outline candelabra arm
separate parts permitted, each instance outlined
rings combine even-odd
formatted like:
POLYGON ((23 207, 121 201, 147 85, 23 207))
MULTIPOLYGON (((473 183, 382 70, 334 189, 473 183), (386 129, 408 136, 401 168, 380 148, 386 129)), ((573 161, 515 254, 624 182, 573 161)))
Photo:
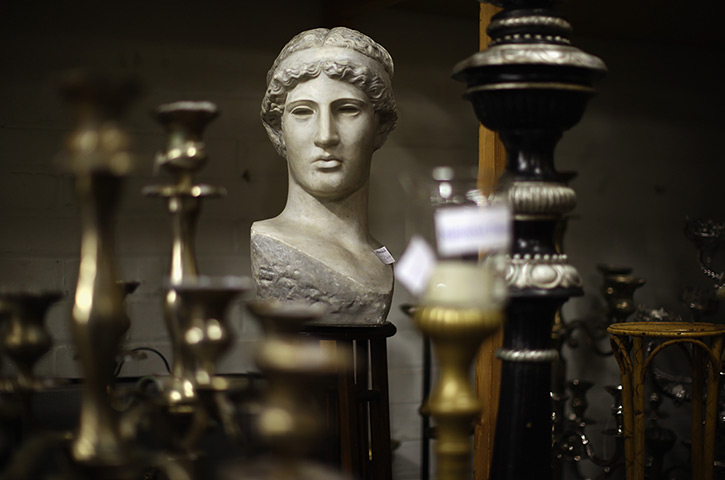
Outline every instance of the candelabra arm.
POLYGON ((712 259, 705 250, 700 249, 702 250, 698 250, 698 260, 701 270, 707 277, 720 283, 722 283, 725 276, 725 272, 721 272, 719 273, 712 269, 712 259))
POLYGON ((615 449, 612 455, 608 458, 601 457, 597 455, 592 444, 589 441, 586 446, 586 452, 587 458, 599 467, 611 467, 615 462, 621 458, 624 451, 623 437, 615 437, 615 449))
POLYGON ((611 348, 609 351, 603 349, 598 345, 597 340, 605 338, 605 332, 602 330, 602 335, 597 336, 590 325, 585 320, 575 320, 571 322, 564 323, 564 327, 566 343, 571 347, 577 347, 578 343, 573 338, 573 334, 577 329, 583 332, 585 336, 587 344, 598 356, 612 356, 611 348))

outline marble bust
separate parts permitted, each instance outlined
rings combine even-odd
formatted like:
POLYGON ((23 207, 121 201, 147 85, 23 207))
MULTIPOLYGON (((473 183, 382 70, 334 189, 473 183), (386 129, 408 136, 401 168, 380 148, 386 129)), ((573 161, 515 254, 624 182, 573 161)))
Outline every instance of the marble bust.
POLYGON ((277 152, 286 159, 288 170, 288 193, 285 207, 277 217, 255 222, 251 229, 251 249, 252 271, 258 298, 299 301, 326 306, 329 312, 324 322, 330 324, 374 324, 384 322, 390 308, 394 283, 392 267, 375 252, 383 246, 368 231, 368 199, 370 167, 373 153, 382 146, 398 119, 391 87, 393 64, 389 52, 362 33, 342 27, 331 29, 318 28, 297 34, 281 51, 267 75, 267 88, 262 104, 261 115, 264 126, 277 152))

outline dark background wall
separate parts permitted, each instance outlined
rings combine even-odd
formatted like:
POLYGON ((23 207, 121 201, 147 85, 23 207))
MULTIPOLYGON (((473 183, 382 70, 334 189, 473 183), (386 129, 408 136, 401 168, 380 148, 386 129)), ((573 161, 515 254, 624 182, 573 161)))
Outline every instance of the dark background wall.
MULTIPOLYGON (((152 159, 165 142, 165 134, 149 113, 158 104, 182 99, 209 100, 218 104, 222 114, 209 128, 206 137, 211 159, 197 180, 227 187, 229 196, 206 203, 199 225, 198 254, 202 273, 249 275, 248 240, 250 222, 276 215, 285 203, 286 167, 272 148, 257 117, 267 70, 285 41, 304 29, 343 22, 368 34, 388 49, 397 63, 394 85, 400 112, 399 126, 375 157, 371 183, 370 221, 374 235, 398 258, 406 245, 404 195, 397 179, 402 172, 443 164, 477 164, 477 123, 468 104, 460 98, 464 87, 448 78, 453 65, 478 49, 478 2, 400 2, 395 5, 357 9, 342 2, 305 1, 249 2, 214 1, 78 2, 7 2, 0 7, 0 280, 5 288, 62 289, 68 296, 50 312, 49 325, 57 344, 39 368, 48 375, 73 376, 78 374, 67 324, 78 267, 79 228, 78 211, 68 177, 53 163, 72 124, 70 113, 55 91, 58 73, 72 67, 95 67, 138 77, 144 83, 144 94, 129 110, 125 124, 133 138, 138 168, 127 181, 117 227, 119 260, 124 278, 143 282, 129 300, 129 346, 152 346, 167 354, 169 349, 161 314, 161 286, 168 269, 170 245, 168 215, 160 201, 142 197, 141 187, 169 180, 153 174, 152 159)), ((697 268, 693 249, 681 233, 685 215, 708 216, 725 221, 721 189, 725 173, 721 147, 723 134, 722 41, 711 33, 712 15, 684 10, 680 19, 702 18, 700 30, 682 21, 682 36, 673 35, 656 21, 632 25, 623 6, 615 16, 605 2, 570 2, 562 7, 582 23, 574 43, 607 61, 610 71, 580 125, 565 135, 556 154, 559 168, 580 173, 572 184, 580 199, 565 242, 568 252, 585 280, 586 295, 567 304, 566 318, 595 317, 602 314, 596 263, 606 262, 630 266, 649 282, 636 297, 643 304, 679 309, 678 294, 686 284, 707 285, 697 268)), ((390 318, 400 331, 389 343, 393 435, 402 442, 395 459, 396 479, 417 478, 421 359, 419 334, 397 307, 413 299, 398 285, 390 318)), ((237 304, 231 313, 238 340, 235 349, 221 364, 225 372, 251 369, 250 350, 259 335, 237 304)), ((612 360, 595 359, 570 351, 570 374, 603 384, 618 383, 618 372, 612 360)), ((124 366, 123 374, 163 373, 162 364, 153 358, 124 366)), ((599 399, 595 414, 608 416, 607 399, 599 399)), ((676 14, 658 9, 655 17, 676 14)))

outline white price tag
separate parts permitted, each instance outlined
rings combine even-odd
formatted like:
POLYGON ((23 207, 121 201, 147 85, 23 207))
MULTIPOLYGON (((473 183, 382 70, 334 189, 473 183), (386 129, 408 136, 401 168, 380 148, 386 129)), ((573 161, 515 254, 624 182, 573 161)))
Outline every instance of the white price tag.
POLYGON ((435 226, 438 251, 441 256, 451 256, 477 253, 482 250, 506 250, 510 247, 512 223, 510 210, 504 205, 483 207, 472 206, 443 208, 435 212, 435 226))
POLYGON ((384 264, 389 265, 394 263, 395 261, 394 257, 390 253, 385 246, 379 248, 374 250, 373 251, 384 264))
POLYGON ((413 235, 405 251, 402 255, 395 268, 395 276, 409 291, 415 295, 421 295, 427 286, 428 280, 436 264, 436 258, 435 253, 428 243, 421 237, 413 235))

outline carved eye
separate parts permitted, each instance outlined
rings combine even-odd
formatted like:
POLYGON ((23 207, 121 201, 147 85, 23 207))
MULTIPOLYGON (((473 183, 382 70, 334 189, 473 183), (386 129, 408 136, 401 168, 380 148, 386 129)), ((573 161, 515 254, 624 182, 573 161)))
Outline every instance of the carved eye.
POLYGON ((359 114, 361 110, 360 106, 359 106, 355 104, 343 104, 338 109, 339 113, 347 115, 355 115, 359 114))
POLYGON ((301 118, 305 117, 310 116, 314 113, 312 109, 310 107, 304 106, 296 106, 289 112, 296 117, 300 117, 301 118))

